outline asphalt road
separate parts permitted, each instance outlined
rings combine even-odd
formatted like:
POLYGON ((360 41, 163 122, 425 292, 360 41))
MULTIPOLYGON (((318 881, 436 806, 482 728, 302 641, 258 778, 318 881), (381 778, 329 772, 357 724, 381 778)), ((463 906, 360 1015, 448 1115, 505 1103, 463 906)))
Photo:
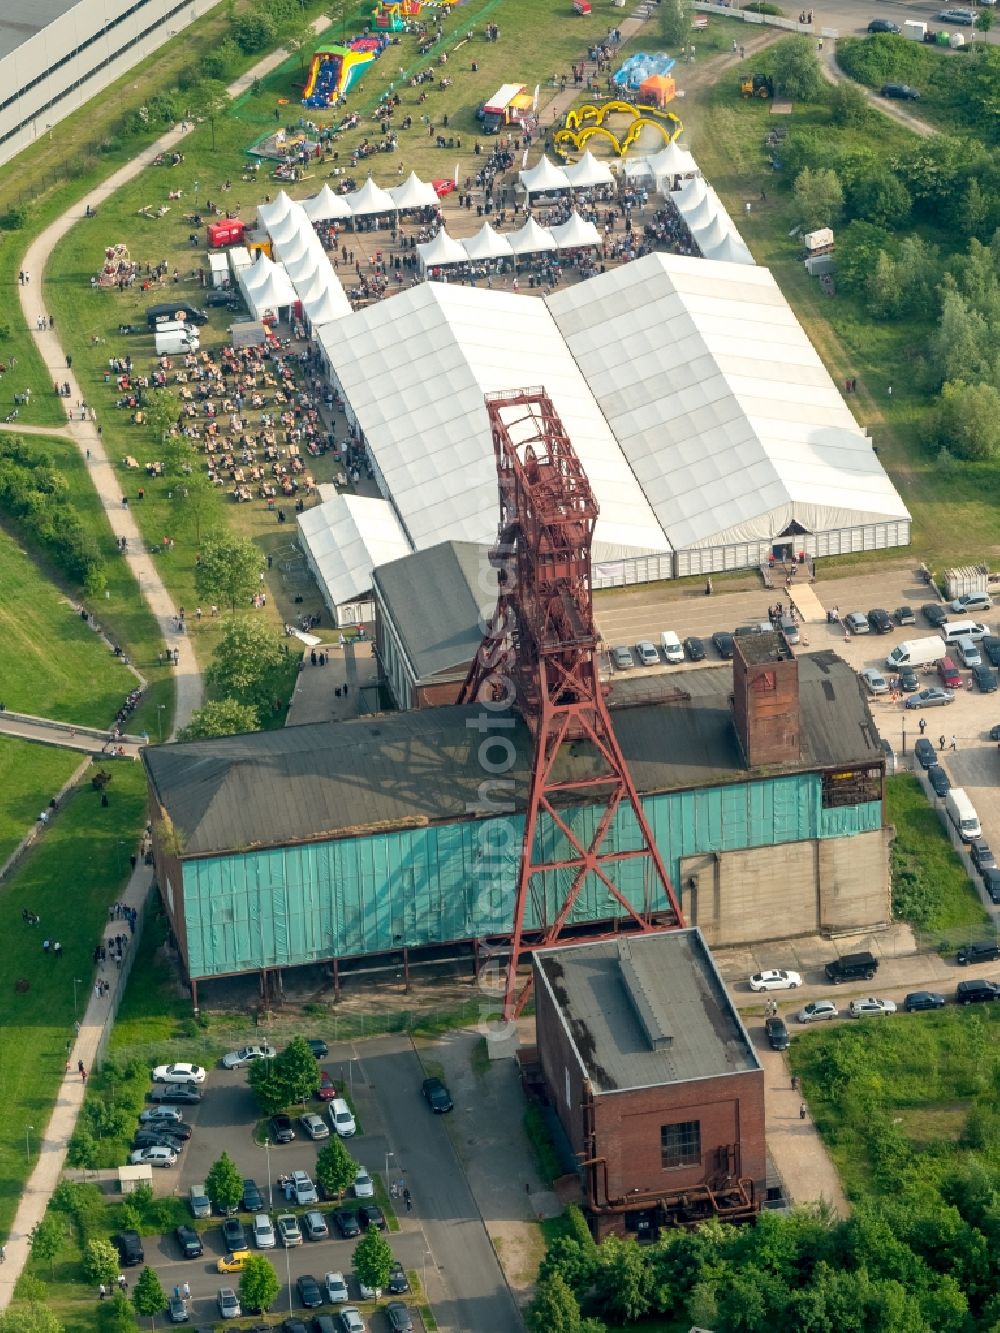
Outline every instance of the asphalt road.
MULTIPOLYGON (((954 28, 939 20, 937 15, 951 4, 934 3, 930 0, 913 0, 905 4, 898 0, 833 0, 830 4, 812 5, 815 31, 824 28, 837 29, 840 36, 856 35, 865 30, 872 18, 888 18, 902 26, 905 19, 925 21, 930 28, 962 32, 968 43, 971 30, 967 28, 954 28)), ((1000 40, 1000 33, 995 29, 987 34, 977 33, 974 41, 995 44, 1000 40)), ((958 7, 974 9, 974 5, 962 3, 958 7)), ((790 8, 785 11, 792 17, 796 12, 790 8)))

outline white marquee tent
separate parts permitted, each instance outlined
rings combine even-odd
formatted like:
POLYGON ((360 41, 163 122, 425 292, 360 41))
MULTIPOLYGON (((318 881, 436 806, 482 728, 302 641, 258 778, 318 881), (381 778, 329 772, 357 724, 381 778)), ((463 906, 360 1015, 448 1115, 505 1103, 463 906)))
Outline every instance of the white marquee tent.
POLYGON ((295 304, 297 297, 295 290, 281 264, 273 265, 266 277, 258 284, 247 288, 245 296, 253 318, 258 320, 268 311, 276 313, 295 304))
POLYGON ((747 264, 755 264, 753 256, 743 240, 734 230, 727 233, 722 242, 704 255, 705 258, 720 261, 747 264))
POLYGON ((278 224, 288 211, 293 201, 284 190, 281 190, 273 201, 258 205, 257 210, 258 223, 263 228, 267 230, 278 224))
POLYGON ((286 245, 295 238, 304 233, 305 229, 312 231, 311 225, 301 204, 293 200, 283 217, 276 223, 268 227, 268 233, 274 246, 279 247, 286 245))
POLYGON ((701 204, 708 195, 708 187, 703 177, 699 176, 685 181, 679 190, 669 194, 671 200, 682 215, 701 204))
POLYGON ((551 235, 558 250, 588 247, 600 247, 602 243, 601 235, 594 223, 584 220, 575 210, 566 222, 551 228, 551 235))
POLYGON ((487 221, 474 236, 461 241, 469 261, 481 261, 498 258, 509 257, 513 254, 510 243, 507 237, 496 232, 487 221))
POLYGON ((335 289, 327 288, 316 297, 303 301, 303 310, 314 330, 322 326, 336 321, 352 313, 352 306, 341 286, 338 293, 335 289))
POLYGON ((679 146, 676 140, 672 140, 662 150, 647 160, 650 170, 658 182, 661 178, 672 178, 676 176, 692 176, 698 171, 695 159, 689 151, 679 146))
POLYGON ((321 249, 317 252, 311 249, 307 249, 298 257, 293 260, 283 260, 286 271, 300 293, 309 285, 314 275, 325 267, 329 267, 328 261, 321 249))
POLYGON ((402 184, 386 191, 391 197, 395 208, 400 211, 426 207, 437 207, 440 202, 432 184, 420 180, 414 171, 402 184))
POLYGON ((690 230, 692 237, 704 257, 712 257, 713 252, 717 250, 733 232, 733 228, 727 217, 718 213, 704 226, 690 230))
POLYGON ((350 208, 345 196, 336 194, 330 189, 329 184, 324 184, 318 193, 303 201, 303 210, 311 222, 346 220, 352 216, 350 208))
POLYGON ((526 223, 517 231, 508 235, 508 240, 512 250, 515 255, 545 252, 556 249, 556 243, 550 231, 542 228, 533 217, 529 217, 526 223))
MULTIPOLYGON (((335 616, 338 625, 357 623, 365 617, 361 608, 351 605, 372 592, 372 568, 412 553, 412 548, 391 507, 385 499, 334 493, 330 498, 298 515, 298 525, 307 562, 315 577, 325 601, 335 616)), ((334 489, 323 486, 320 491, 323 496, 334 489)))
POLYGON ((421 268, 424 273, 429 269, 467 263, 468 255, 461 243, 449 236, 443 226, 429 243, 418 244, 416 248, 421 268))
POLYGON ((519 171, 519 181, 529 195, 541 193, 549 193, 570 189, 570 183, 564 169, 554 164, 544 153, 538 163, 531 169, 519 171))
POLYGON ((690 230, 695 230, 708 225, 722 210, 721 202, 713 190, 709 186, 703 198, 696 203, 679 203, 674 199, 678 211, 690 230))
POLYGON ((564 174, 570 186, 575 189, 614 184, 614 177, 606 163, 596 158, 588 148, 578 161, 563 168, 564 174))
POLYGON ((391 195, 379 186, 369 177, 360 189, 345 196, 353 216, 358 217, 379 214, 390 214, 397 211, 397 207, 391 195))
POLYGON ((245 292, 262 284, 270 275, 275 266, 273 261, 262 250, 255 261, 248 267, 241 268, 237 276, 241 287, 245 292))

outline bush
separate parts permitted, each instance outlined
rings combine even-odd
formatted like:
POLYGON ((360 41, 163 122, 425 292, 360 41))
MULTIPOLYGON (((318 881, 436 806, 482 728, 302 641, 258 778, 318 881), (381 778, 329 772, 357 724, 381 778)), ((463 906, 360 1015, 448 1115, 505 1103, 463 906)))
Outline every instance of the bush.
POLYGON ((23 205, 11 205, 4 213, 0 214, 0 230, 10 231, 23 229, 28 222, 28 208, 23 205))
POLYGON ((86 585, 90 579, 99 582, 105 578, 104 561, 96 541, 84 527, 77 513, 66 497, 66 484, 43 449, 16 435, 0 438, 0 510, 17 519, 67 576, 78 586, 86 585))

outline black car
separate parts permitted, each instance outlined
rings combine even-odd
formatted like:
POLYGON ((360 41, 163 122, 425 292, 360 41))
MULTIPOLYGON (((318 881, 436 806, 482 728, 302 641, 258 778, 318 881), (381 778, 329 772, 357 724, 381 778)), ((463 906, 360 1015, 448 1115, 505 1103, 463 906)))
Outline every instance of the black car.
POLYGON ((141 1238, 138 1232, 134 1230, 126 1230, 113 1237, 123 1267, 124 1266, 134 1266, 144 1262, 145 1257, 141 1238))
POLYGON ((1000 742, 1000 723, 992 727, 988 733, 989 739, 995 742, 1000 742))
POLYGON ((880 91, 882 96, 886 98, 901 100, 919 100, 921 95, 919 91, 907 84, 895 83, 888 83, 883 85, 880 91))
POLYGON ((907 1012, 915 1012, 936 1009, 944 1006, 945 1000, 943 996, 937 993, 924 990, 911 993, 906 996, 903 1003, 903 1009, 907 1012))
POLYGON ((922 605, 921 610, 922 614, 929 625, 935 628, 939 628, 948 618, 949 614, 948 608, 938 603, 930 603, 922 605))
POLYGON ((250 1248, 243 1223, 237 1217, 228 1217, 222 1224, 221 1229, 226 1253, 232 1253, 238 1250, 250 1248))
POLYGON ((410 1290, 410 1285, 402 1264, 399 1260, 394 1260, 391 1268, 387 1286, 388 1294, 393 1295, 404 1294, 410 1290))
POLYGON ((912 608, 908 605, 903 605, 894 609, 893 617, 898 625, 902 626, 915 624, 915 617, 912 608))
POLYGON ((179 317, 186 322, 200 325, 207 322, 208 318, 206 312, 181 299, 176 301, 163 303, 151 307, 146 311, 147 324, 150 329, 154 329, 157 324, 165 322, 173 321, 179 317))
POLYGON ((682 642, 687 656, 690 661, 696 662, 704 660, 706 655, 705 647, 702 639, 695 636, 689 636, 682 642))
POLYGON ((306 1324, 299 1318, 294 1316, 290 1316, 285 1319, 281 1325, 281 1333, 309 1333, 306 1324))
POLYGON ((886 19, 874 19, 869 24, 867 30, 870 34, 881 33, 900 34, 901 30, 899 26, 891 21, 886 19))
POLYGON ((197 1231, 192 1227, 185 1225, 181 1225, 175 1228, 175 1235, 182 1255, 186 1260, 203 1256, 203 1244, 197 1231))
POLYGON ((1000 985, 991 981, 983 979, 975 981, 965 981, 958 983, 956 994, 956 1001, 960 1004, 966 1004, 976 1002, 991 1002, 1000 1000, 1000 985))
POLYGON ((771 1048, 777 1051, 782 1051, 788 1049, 790 1041, 788 1030, 784 1020, 779 1016, 770 1016, 765 1021, 765 1032, 771 1048))
POLYGON ((962 966, 973 965, 993 961, 1000 957, 1000 940, 986 940, 964 945, 959 948, 956 957, 957 963, 962 966))
POLYGON ((994 867, 987 867, 981 872, 985 890, 994 904, 1000 904, 1000 868, 994 867))
POLYGON ((306 1309, 314 1309, 320 1307, 323 1303, 323 1295, 319 1284, 311 1274, 304 1274, 299 1276, 296 1283, 300 1302, 306 1309))
POLYGON ((313 1317, 312 1327, 313 1333, 337 1333, 341 1326, 333 1315, 329 1314, 321 1314, 313 1317))
POLYGON ((970 857, 975 867, 981 874, 987 868, 996 867, 996 858, 988 844, 984 839, 979 838, 972 841, 968 848, 970 857))
POLYGON ((353 1238, 361 1235, 361 1229, 356 1211, 349 1209, 340 1209, 334 1211, 331 1216, 343 1238, 353 1238))
POLYGON ((263 1195, 253 1179, 248 1178, 243 1181, 242 1207, 244 1211, 256 1214, 264 1211, 264 1202, 263 1195))
POLYGON ((880 608, 869 609, 867 616, 868 622, 874 633, 883 634, 893 632, 895 627, 887 611, 880 608))
POLYGON ((409 1309, 404 1302, 394 1301, 387 1304, 385 1311, 392 1333, 411 1333, 414 1327, 409 1309))
POLYGON ((238 309, 240 304, 238 297, 232 290, 217 290, 209 293, 205 299, 206 306, 211 307, 222 307, 232 309, 238 309))
POLYGON ((914 754, 923 769, 929 769, 936 761, 936 752, 933 743, 925 737, 921 737, 914 743, 914 754))
POLYGON ((906 665, 899 668, 897 673, 899 682, 899 688, 905 693, 911 693, 919 690, 919 681, 913 666, 906 665))
POLYGON ((1000 637, 993 635, 988 635, 981 640, 979 645, 981 653, 985 656, 994 667, 1000 667, 1000 637))
POLYGON ((845 955, 826 964, 825 972, 828 980, 836 985, 848 980, 872 979, 879 968, 879 961, 869 951, 845 955))
POLYGON ((167 1103, 173 1105, 191 1105, 201 1103, 202 1095, 197 1085, 190 1083, 184 1084, 162 1083, 154 1086, 147 1094, 147 1100, 152 1103, 167 1103))
POLYGON ((306 1041, 310 1049, 317 1060, 325 1058, 328 1054, 329 1050, 328 1044, 322 1039, 314 1038, 307 1038, 306 1041))
POLYGON ((453 1102, 448 1088, 440 1078, 432 1077, 424 1080, 422 1084, 422 1093, 430 1108, 436 1114, 441 1114, 449 1112, 453 1109, 453 1102))
POLYGON ((382 1231, 387 1230, 387 1222, 383 1211, 377 1204, 367 1203, 358 1209, 358 1219, 362 1228, 366 1231, 369 1226, 375 1226, 377 1230, 382 1231))
POLYGON ((927 770, 928 779, 936 796, 944 798, 950 790, 950 780, 943 767, 935 763, 930 766, 927 770))
POLYGON ((291 1117, 285 1114, 277 1114, 271 1117, 270 1125, 271 1135, 275 1143, 280 1144, 288 1143, 294 1140, 295 1134, 291 1117))
POLYGON ((728 632, 721 631, 713 633, 712 638, 712 642, 716 650, 724 660, 732 660, 734 653, 734 635, 728 632))
POLYGON ((972 677, 978 689, 984 693, 997 692, 999 684, 997 672, 983 662, 970 668, 972 677))
POLYGON ((133 1140, 132 1147, 136 1150, 144 1148, 165 1147, 180 1154, 184 1147, 184 1142, 161 1130, 142 1129, 136 1134, 133 1140))

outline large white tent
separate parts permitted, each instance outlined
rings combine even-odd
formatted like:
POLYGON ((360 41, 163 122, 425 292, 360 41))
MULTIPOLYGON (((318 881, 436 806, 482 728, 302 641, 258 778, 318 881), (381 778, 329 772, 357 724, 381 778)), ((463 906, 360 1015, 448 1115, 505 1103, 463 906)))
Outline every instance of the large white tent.
POLYGON ((728 219, 717 212, 709 223, 701 227, 691 229, 692 238, 705 257, 711 257, 713 251, 717 250, 733 232, 732 225, 727 225, 728 219))
POLYGON ((274 246, 279 247, 287 244, 294 238, 303 233, 305 229, 312 230, 310 222, 301 204, 297 201, 292 201, 287 211, 279 221, 268 228, 268 233, 274 246))
POLYGON ((570 186, 575 189, 595 187, 614 183, 614 177, 607 164, 594 156, 588 148, 577 162, 563 168, 564 174, 570 186))
POLYGON ((336 321, 352 313, 352 306, 341 286, 339 290, 328 288, 323 290, 318 296, 303 301, 303 310, 314 330, 322 326, 336 321))
POLYGON ((533 217, 529 217, 526 223, 517 231, 509 234, 507 238, 512 250, 515 255, 545 252, 556 249, 556 243, 550 231, 541 227, 533 217))
POLYGON ((696 207, 708 196, 709 188, 703 177, 699 176, 686 180, 679 190, 668 195, 682 216, 696 207))
POLYGON ((910 515, 769 271, 761 267, 655 253, 546 298, 556 322, 644 492, 676 551, 678 575, 758 563, 788 533, 795 547, 821 555, 908 543, 910 515))
POLYGON ((397 207, 391 195, 379 186, 369 177, 360 189, 345 196, 353 217, 368 216, 378 214, 390 214, 396 212, 397 207))
POLYGON ((653 175, 658 182, 662 178, 669 178, 694 175, 698 169, 693 155, 687 150, 679 146, 676 140, 671 140, 661 151, 648 159, 648 164, 653 175))
POLYGON ((304 287, 308 287, 313 277, 325 267, 329 267, 329 262, 321 248, 319 250, 307 249, 298 257, 293 260, 283 260, 284 267, 289 276, 301 294, 304 287))
POLYGON ((551 228, 551 235, 558 250, 589 247, 599 247, 602 243, 601 235, 594 223, 584 220, 575 210, 566 222, 551 228))
POLYGON ((540 193, 549 193, 570 189, 570 183, 564 169, 554 164, 544 153, 538 163, 531 169, 519 171, 519 181, 529 195, 540 193))
MULTIPOLYGON (((364 617, 349 605, 371 593, 374 567, 410 554, 413 550, 388 502, 382 499, 345 494, 336 494, 298 516, 298 526, 307 561, 316 579, 326 603, 334 614, 339 625, 356 623, 364 617)), ((323 487, 321 492, 324 496, 331 488, 323 487)))
POLYGON ((496 232, 487 221, 474 236, 461 241, 461 243, 469 260, 480 261, 508 257, 513 253, 510 243, 506 236, 496 232))
POLYGON ((749 249, 740 236, 734 231, 730 231, 718 245, 703 253, 705 258, 720 261, 747 264, 754 264, 755 262, 749 249))
POLYGON ((395 208, 400 211, 426 207, 437 207, 440 201, 432 184, 420 180, 414 171, 402 184, 386 191, 391 196, 395 208))
POLYGON ((279 223, 289 210, 293 201, 285 191, 281 190, 273 201, 258 205, 257 210, 258 223, 263 228, 267 230, 279 223))
POLYGON ((421 268, 425 272, 429 269, 467 263, 468 255, 461 243, 449 236, 446 230, 442 227, 429 243, 418 244, 416 248, 421 268))
POLYGON ((303 219, 298 230, 275 245, 275 253, 284 263, 296 263, 304 256, 322 257, 324 253, 322 246, 311 224, 303 219))
POLYGON ((303 201, 303 210, 311 222, 342 220, 347 220, 352 216, 350 207, 345 196, 334 193, 325 183, 318 193, 303 201))

